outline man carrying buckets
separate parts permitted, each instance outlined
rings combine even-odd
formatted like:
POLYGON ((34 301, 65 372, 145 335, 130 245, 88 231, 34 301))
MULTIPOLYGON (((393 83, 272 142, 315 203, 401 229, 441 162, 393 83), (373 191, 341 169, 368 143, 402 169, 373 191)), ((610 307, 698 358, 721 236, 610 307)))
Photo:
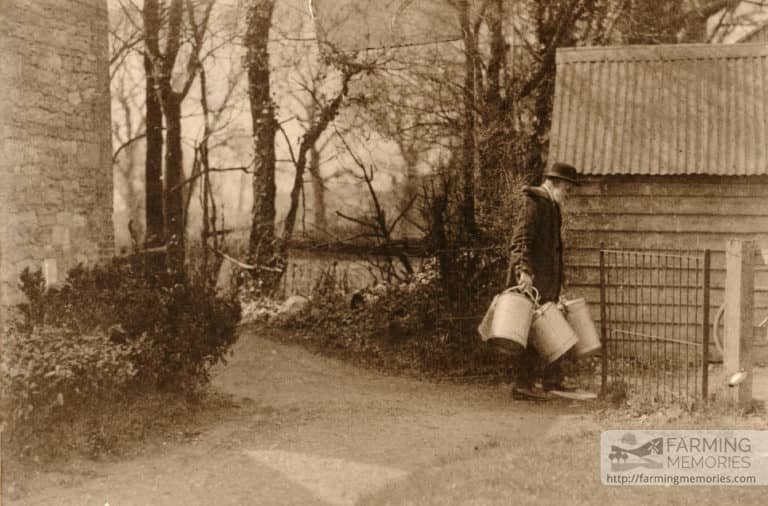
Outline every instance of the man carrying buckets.
MULTIPOLYGON (((512 238, 509 273, 507 284, 512 285, 513 276, 518 289, 523 293, 538 292, 540 309, 556 304, 561 294, 564 281, 561 230, 561 209, 572 186, 578 184, 577 170, 572 166, 564 163, 554 163, 544 175, 544 182, 539 186, 523 188, 524 200, 512 238)), ((560 351, 557 358, 544 366, 541 379, 544 392, 535 389, 536 371, 540 359, 529 338, 525 349, 517 352, 517 375, 513 395, 515 399, 541 400, 548 399, 547 390, 565 391, 575 389, 563 384, 563 374, 561 364, 564 352, 560 351)), ((569 348, 573 343, 569 341, 563 345, 569 348)))

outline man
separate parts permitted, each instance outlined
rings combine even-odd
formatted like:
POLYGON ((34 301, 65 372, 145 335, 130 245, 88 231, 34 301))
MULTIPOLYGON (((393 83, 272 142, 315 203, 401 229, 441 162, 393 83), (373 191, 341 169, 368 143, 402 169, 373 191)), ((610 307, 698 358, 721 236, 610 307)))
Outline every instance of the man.
MULTIPOLYGON (((561 209, 572 186, 578 185, 577 171, 573 166, 563 163, 555 163, 544 175, 544 182, 539 186, 523 188, 524 201, 512 239, 509 284, 515 284, 525 290, 535 287, 539 294, 541 304, 559 300, 564 281, 561 232, 561 209), (517 283, 510 283, 513 275, 517 283)), ((547 390, 573 390, 563 384, 561 359, 544 367, 542 377, 543 392, 534 388, 537 365, 539 359, 529 337, 528 346, 518 353, 517 379, 512 396, 517 399, 543 400, 548 399, 547 390)))

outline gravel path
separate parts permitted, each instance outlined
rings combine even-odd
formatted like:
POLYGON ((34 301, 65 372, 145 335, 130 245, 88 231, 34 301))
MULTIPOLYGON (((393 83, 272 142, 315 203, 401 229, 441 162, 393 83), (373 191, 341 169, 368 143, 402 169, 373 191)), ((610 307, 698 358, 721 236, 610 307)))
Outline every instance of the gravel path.
POLYGON ((108 463, 73 462, 64 470, 40 476, 32 493, 11 504, 28 505, 291 505, 352 505, 364 494, 423 469, 471 456, 473 452, 526 438, 547 439, 596 427, 581 403, 555 402, 542 405, 511 400, 509 386, 434 384, 398 377, 385 376, 262 338, 252 330, 244 330, 230 362, 215 372, 212 388, 241 399, 238 412, 216 422, 183 442, 157 446, 128 460, 108 463))

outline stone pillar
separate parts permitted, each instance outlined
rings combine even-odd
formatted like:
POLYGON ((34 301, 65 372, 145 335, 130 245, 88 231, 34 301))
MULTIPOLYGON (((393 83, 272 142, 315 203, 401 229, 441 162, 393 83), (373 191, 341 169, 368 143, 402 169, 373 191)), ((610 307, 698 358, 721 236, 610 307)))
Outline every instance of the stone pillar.
POLYGON ((113 198, 109 82, 108 18, 107 0, 3 0, 0 18, 0 170, 0 305, 12 306, 24 300, 18 286, 18 276, 26 267, 34 271, 43 270, 49 283, 63 280, 70 269, 79 263, 92 264, 110 257, 115 249, 112 219, 113 198))

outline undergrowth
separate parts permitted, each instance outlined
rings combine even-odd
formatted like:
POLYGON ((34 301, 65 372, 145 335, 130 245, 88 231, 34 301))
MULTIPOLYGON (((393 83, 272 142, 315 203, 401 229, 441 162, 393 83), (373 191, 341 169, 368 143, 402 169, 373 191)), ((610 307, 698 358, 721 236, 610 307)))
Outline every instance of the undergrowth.
POLYGON ((240 311, 237 301, 218 298, 210 286, 176 275, 172 275, 137 256, 117 259, 107 265, 86 268, 81 266, 69 271, 66 283, 47 289, 39 272, 26 271, 21 275, 22 288, 28 301, 18 307, 21 317, 7 323, 3 331, 3 352, 0 362, 0 393, 4 446, 10 453, 42 459, 61 457, 74 453, 90 456, 117 451, 138 432, 124 425, 129 422, 149 429, 173 410, 200 397, 212 366, 223 360, 235 340, 240 311), (148 410, 143 400, 162 396, 167 400, 148 410))
POLYGON ((277 319, 273 322, 283 330, 280 339, 298 341, 316 351, 388 373, 408 373, 437 378, 441 377, 456 378, 481 377, 498 380, 509 377, 510 360, 476 337, 476 329, 469 324, 462 329, 473 339, 452 339, 456 331, 449 319, 444 319, 445 295, 434 264, 425 263, 419 272, 406 282, 379 285, 349 294, 339 289, 339 284, 330 270, 320 278, 313 290, 313 298, 310 310, 286 320, 277 319))

